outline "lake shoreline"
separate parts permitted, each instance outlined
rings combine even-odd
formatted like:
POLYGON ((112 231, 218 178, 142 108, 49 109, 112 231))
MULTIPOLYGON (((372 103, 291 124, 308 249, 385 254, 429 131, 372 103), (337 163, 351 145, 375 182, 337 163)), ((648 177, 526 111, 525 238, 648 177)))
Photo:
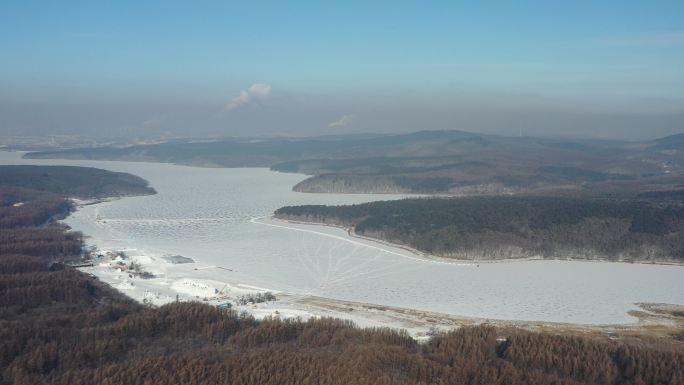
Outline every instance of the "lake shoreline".
MULTIPOLYGON (((412 309, 450 315, 471 315, 485 319, 534 320, 539 323, 602 324, 628 325, 636 321, 628 313, 636 302, 683 303, 678 281, 681 267, 633 266, 627 263, 581 264, 584 260, 562 265, 540 260, 511 260, 518 263, 483 263, 478 270, 472 267, 478 262, 420 257, 403 249, 354 236, 343 230, 320 230, 333 238, 322 238, 318 235, 262 228, 250 224, 250 218, 268 218, 274 210, 285 205, 316 204, 352 204, 381 199, 399 199, 403 196, 339 194, 304 194, 291 191, 291 186, 304 176, 259 169, 207 169, 156 163, 53 161, 19 160, 17 154, 5 153, 6 163, 79 165, 135 174, 149 181, 159 194, 104 201, 82 206, 65 221, 72 229, 85 233, 87 244, 110 250, 123 250, 144 261, 156 278, 132 281, 123 271, 97 266, 88 271, 139 302, 145 299, 159 305, 175 300, 176 288, 199 293, 185 296, 187 300, 204 300, 197 290, 220 291, 228 282, 245 290, 245 284, 280 292, 282 296, 310 296, 407 310, 412 309), (162 257, 170 254, 191 257, 196 263, 169 264, 162 257)), ((312 316, 304 310, 279 302, 249 310, 265 316, 312 316)), ((388 324, 359 317, 360 326, 383 326, 402 327, 404 321, 388 324)), ((327 311, 319 316, 338 315, 327 311)))
POLYGON ((451 257, 436 256, 411 247, 407 245, 392 242, 372 237, 361 235, 355 232, 353 228, 340 225, 326 223, 294 220, 295 219, 280 218, 274 215, 270 217, 272 220, 287 223, 338 228, 343 230, 351 237, 405 250, 414 254, 427 260, 444 262, 458 264, 467 263, 475 265, 480 264, 503 263, 508 263, 534 261, 543 261, 592 262, 615 263, 672 266, 684 266, 684 262, 677 262, 641 260, 626 261, 622 260, 612 260, 604 258, 548 258, 540 256, 513 258, 495 259, 471 259, 451 257))

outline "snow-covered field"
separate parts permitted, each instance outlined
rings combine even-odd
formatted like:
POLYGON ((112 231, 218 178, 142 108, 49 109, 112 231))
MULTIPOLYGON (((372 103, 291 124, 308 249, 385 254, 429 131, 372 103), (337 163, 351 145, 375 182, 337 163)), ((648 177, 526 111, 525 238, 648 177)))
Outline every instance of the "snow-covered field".
MULTIPOLYGON (((199 168, 151 163, 47 160, 23 160, 18 153, 0 153, 0 164, 49 164, 82 165, 132 173, 148 179, 159 195, 127 198, 82 207, 64 222, 89 236, 87 241, 98 248, 104 256, 95 266, 86 270, 135 298, 158 304, 179 299, 199 299, 218 304, 245 295, 271 291, 284 300, 240 307, 259 316, 274 314, 304 317, 320 313, 285 299, 311 295, 342 300, 377 304, 483 318, 596 324, 633 322, 627 313, 637 302, 660 302, 684 304, 684 267, 596 262, 534 261, 484 264, 448 263, 424 259, 405 250, 351 237, 343 230, 331 227, 286 223, 269 219, 270 214, 280 206, 300 204, 349 204, 381 199, 396 199, 400 196, 377 195, 304 194, 292 192, 291 187, 305 177, 301 175, 275 173, 265 169, 237 169, 199 168), (143 279, 122 270, 107 252, 123 251, 129 256, 125 264, 135 261, 156 278, 143 279), (193 259, 194 263, 172 263, 167 257, 174 254, 193 259)), ((355 316, 361 325, 374 323, 369 319, 355 316)))

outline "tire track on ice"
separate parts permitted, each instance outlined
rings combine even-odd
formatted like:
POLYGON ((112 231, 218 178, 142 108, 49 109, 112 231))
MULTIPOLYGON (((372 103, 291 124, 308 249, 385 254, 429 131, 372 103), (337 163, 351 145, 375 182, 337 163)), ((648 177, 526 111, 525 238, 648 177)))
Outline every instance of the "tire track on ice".
POLYGON ((385 253, 403 258, 421 263, 435 264, 457 266, 476 266, 472 263, 458 263, 425 259, 426 258, 415 257, 407 255, 377 246, 357 241, 353 239, 349 239, 344 237, 313 230, 287 226, 283 225, 263 222, 261 220, 268 217, 256 217, 249 220, 252 223, 272 227, 285 229, 294 231, 298 231, 336 239, 356 245, 380 251, 385 253))

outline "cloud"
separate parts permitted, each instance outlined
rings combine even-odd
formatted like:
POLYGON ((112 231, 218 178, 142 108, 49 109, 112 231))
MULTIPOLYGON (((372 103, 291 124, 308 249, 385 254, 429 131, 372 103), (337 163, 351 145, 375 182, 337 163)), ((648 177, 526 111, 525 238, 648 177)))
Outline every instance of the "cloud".
POLYGON ((338 120, 328 124, 328 128, 336 128, 343 127, 347 126, 352 123, 354 116, 354 115, 349 114, 344 116, 338 120))
POLYGON ((264 100, 268 98, 271 94, 272 88, 270 84, 260 83, 255 83, 250 86, 247 90, 241 90, 238 96, 234 97, 226 104, 225 109, 228 110, 234 110, 255 100, 264 100))

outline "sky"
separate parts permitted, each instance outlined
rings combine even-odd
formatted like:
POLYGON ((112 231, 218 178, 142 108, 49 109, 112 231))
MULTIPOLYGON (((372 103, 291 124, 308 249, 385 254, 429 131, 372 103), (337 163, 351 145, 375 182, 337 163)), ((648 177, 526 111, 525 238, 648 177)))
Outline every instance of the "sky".
POLYGON ((292 136, 453 129, 496 134, 635 139, 653 138, 684 131, 684 1, 580 1, 276 1, 60 1, 0 0, 0 136, 6 135, 181 136, 292 136))

